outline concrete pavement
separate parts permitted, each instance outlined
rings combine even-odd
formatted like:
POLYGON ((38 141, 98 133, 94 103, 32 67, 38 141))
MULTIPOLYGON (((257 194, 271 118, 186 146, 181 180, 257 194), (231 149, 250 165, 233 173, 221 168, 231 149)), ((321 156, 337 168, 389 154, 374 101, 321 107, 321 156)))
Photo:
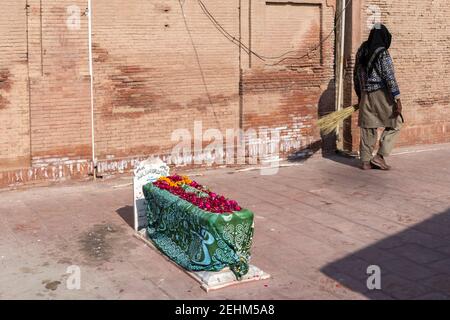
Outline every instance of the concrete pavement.
POLYGON ((440 145, 399 151, 388 159, 395 169, 389 172, 358 170, 354 160, 335 156, 327 159, 317 157, 279 169, 278 175, 262 176, 258 170, 239 172, 229 169, 195 171, 195 180, 234 199, 255 212, 255 234, 252 263, 272 275, 272 279, 206 293, 192 279, 133 236, 132 221, 132 198, 131 177, 125 176, 104 181, 60 184, 52 186, 0 192, 0 299, 450 299, 450 145, 440 145), (81 273, 81 290, 68 290, 66 284, 69 274, 65 272, 70 265, 79 265, 81 273), (367 267, 377 265, 381 271, 381 290, 368 290, 367 285, 367 267))

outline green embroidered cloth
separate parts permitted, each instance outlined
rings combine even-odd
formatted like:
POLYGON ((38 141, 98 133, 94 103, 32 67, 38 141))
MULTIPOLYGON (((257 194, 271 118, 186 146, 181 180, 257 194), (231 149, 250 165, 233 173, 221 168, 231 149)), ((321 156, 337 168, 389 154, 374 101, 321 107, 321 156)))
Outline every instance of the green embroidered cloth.
POLYGON ((149 183, 142 188, 147 202, 147 215, 148 223, 147 232, 149 237, 156 246, 171 259, 184 268, 193 271, 219 271, 226 267, 230 267, 238 279, 247 273, 249 268, 250 251, 253 237, 253 213, 246 209, 230 214, 216 214, 207 212, 167 191, 160 189, 149 183))

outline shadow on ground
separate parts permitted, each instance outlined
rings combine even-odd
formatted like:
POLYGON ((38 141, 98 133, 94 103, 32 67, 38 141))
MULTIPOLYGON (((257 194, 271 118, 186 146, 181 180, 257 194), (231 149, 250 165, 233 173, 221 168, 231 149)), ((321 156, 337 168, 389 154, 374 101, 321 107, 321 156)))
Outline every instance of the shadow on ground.
POLYGON ((305 161, 311 157, 320 150, 321 150, 322 145, 322 141, 321 140, 317 140, 303 147, 296 150, 288 155, 288 161, 293 162, 300 162, 305 161))
MULTIPOLYGON (((289 153, 288 160, 290 162, 302 162, 307 160, 315 154, 322 149, 323 141, 318 140, 301 148, 290 154, 289 153)), ((354 156, 348 155, 337 151, 335 152, 328 152, 322 154, 323 158, 342 164, 353 167, 358 168, 360 167, 360 161, 354 156)))
POLYGON ((333 154, 327 154, 323 157, 334 162, 357 168, 361 167, 360 166, 360 160, 356 157, 337 152, 333 154))
POLYGON ((425 221, 387 238, 323 267, 321 271, 325 274, 351 290, 362 294, 370 299, 450 299, 450 209, 425 221), (372 265, 379 266, 381 271, 381 290, 368 290, 366 280, 370 277, 367 273, 367 268, 372 265))
POLYGON ((134 228, 134 210, 133 206, 126 205, 128 206, 125 206, 116 210, 116 213, 132 228, 134 228))

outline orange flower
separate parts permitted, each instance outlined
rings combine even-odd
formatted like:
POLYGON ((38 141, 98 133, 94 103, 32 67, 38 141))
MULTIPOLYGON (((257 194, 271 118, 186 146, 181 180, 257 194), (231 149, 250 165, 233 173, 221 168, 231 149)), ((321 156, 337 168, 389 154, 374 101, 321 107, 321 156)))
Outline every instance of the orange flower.
POLYGON ((189 185, 193 181, 186 176, 181 176, 182 180, 176 182, 172 181, 169 177, 161 177, 157 180, 161 181, 165 181, 169 186, 174 187, 180 187, 185 184, 189 185))

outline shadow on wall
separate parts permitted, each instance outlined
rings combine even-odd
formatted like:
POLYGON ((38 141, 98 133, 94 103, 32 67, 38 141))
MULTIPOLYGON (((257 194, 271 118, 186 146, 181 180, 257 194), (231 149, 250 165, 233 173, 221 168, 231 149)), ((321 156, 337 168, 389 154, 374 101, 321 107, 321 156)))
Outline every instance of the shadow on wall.
MULTIPOLYGON (((339 260, 325 266, 320 270, 325 274, 351 290, 362 294, 371 299, 450 299, 450 209, 392 236, 386 238, 339 260), (381 273, 381 290, 369 290, 367 285, 368 279, 373 273, 367 274, 368 266, 379 266, 381 273)), ((374 278, 370 278, 369 283, 374 284, 374 278)))
MULTIPOLYGON (((319 119, 324 116, 335 111, 335 85, 334 80, 330 80, 327 88, 322 94, 319 100, 318 105, 318 117, 319 119)), ((321 132, 322 145, 323 153, 324 155, 334 153, 336 150, 336 134, 332 133, 324 136, 321 132)))
MULTIPOLYGON (((302 161, 306 160, 322 149, 322 153, 324 157, 333 154, 336 150, 336 136, 334 133, 326 135, 321 134, 321 139, 315 141, 293 152, 288 156, 288 160, 293 162, 298 161, 302 161)), ((334 80, 330 80, 328 84, 327 88, 321 95, 318 102, 318 118, 320 118, 334 111, 335 111, 335 89, 334 80)))

